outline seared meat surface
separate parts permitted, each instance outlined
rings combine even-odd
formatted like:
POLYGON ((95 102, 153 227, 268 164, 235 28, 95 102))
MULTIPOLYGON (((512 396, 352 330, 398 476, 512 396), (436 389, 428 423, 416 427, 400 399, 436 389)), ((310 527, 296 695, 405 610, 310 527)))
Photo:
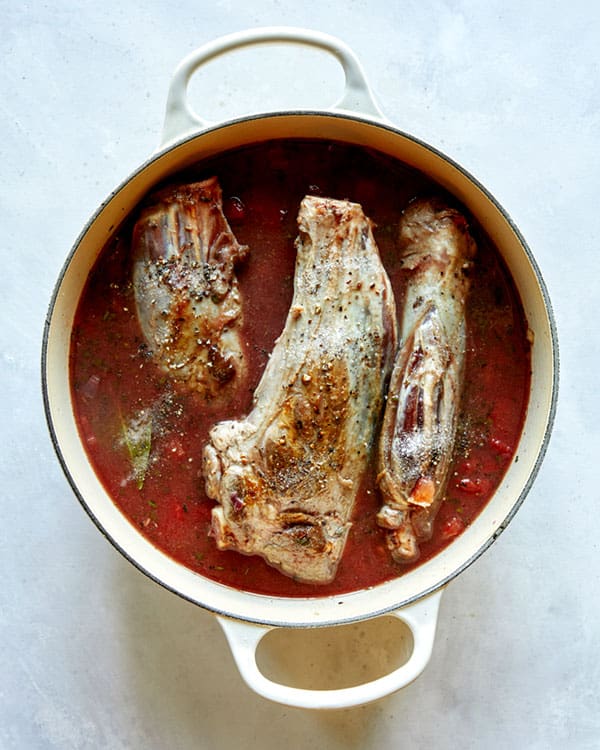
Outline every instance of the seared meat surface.
POLYGON ((210 399, 221 397, 236 384, 245 372, 244 354, 239 332, 242 320, 242 307, 234 266, 246 256, 247 248, 239 244, 232 232, 223 213, 221 189, 215 177, 201 182, 168 188, 152 196, 150 205, 143 209, 133 231, 133 281, 138 319, 147 344, 157 362, 165 372, 210 399))
POLYGON ((392 290, 371 231, 371 225, 358 204, 308 196, 301 203, 298 219, 299 229, 293 300, 283 329, 255 393, 252 411, 245 419, 221 422, 213 427, 203 456, 207 494, 219 503, 212 510, 212 533, 219 548, 259 556, 286 574, 306 583, 326 583, 333 579, 345 545, 355 498, 372 450, 396 343, 396 316, 392 290))
POLYGON ((468 269, 476 248, 462 214, 437 200, 421 200, 411 204, 404 213, 400 226, 399 243, 404 265, 410 272, 401 325, 401 346, 397 355, 390 384, 378 452, 378 482, 384 501, 377 522, 388 530, 387 543, 393 557, 400 562, 414 561, 419 555, 419 541, 430 538, 435 516, 444 495, 454 444, 462 389, 465 354, 465 304, 469 289, 468 269))

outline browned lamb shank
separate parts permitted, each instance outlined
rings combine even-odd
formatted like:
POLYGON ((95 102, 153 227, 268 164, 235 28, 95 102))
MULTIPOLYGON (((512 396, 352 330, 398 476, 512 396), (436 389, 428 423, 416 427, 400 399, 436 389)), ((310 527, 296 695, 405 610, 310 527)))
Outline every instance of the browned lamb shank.
POLYGON ((219 548, 262 556, 272 566, 302 582, 327 583, 333 579, 346 542, 355 498, 371 453, 396 344, 396 319, 393 293, 369 224, 359 204, 318 197, 305 197, 299 211, 294 296, 283 331, 277 341, 254 397, 253 409, 245 419, 221 422, 213 427, 203 456, 207 494, 219 503, 212 510, 212 532, 219 548))
POLYGON ((207 399, 221 399, 238 384, 245 372, 245 360, 241 338, 242 308, 235 267, 246 255, 247 248, 239 244, 231 230, 222 209, 222 195, 218 180, 213 177, 204 181, 167 188, 151 197, 135 225, 132 240, 133 266, 133 282, 138 318, 147 344, 156 362, 172 378, 181 381, 207 399))
POLYGON ((419 557, 419 542, 431 536, 433 521, 444 496, 454 445, 463 383, 465 352, 465 306, 470 284, 468 270, 476 248, 464 218, 458 211, 437 200, 419 200, 411 204, 404 213, 400 225, 399 244, 404 266, 410 272, 402 316, 400 348, 397 355, 389 388, 378 452, 378 481, 384 500, 377 522, 388 530, 387 543, 393 557, 399 562, 411 562, 419 557))

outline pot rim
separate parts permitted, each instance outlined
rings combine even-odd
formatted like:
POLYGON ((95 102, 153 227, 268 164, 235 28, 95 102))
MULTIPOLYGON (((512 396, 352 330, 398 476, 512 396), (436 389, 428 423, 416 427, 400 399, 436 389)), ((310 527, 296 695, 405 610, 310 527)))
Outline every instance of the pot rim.
MULTIPOLYGON (((265 626, 309 627, 348 623, 389 613, 441 589, 478 559, 502 533, 518 511, 536 478, 550 441, 557 406, 559 375, 558 335, 553 310, 546 286, 536 260, 521 233, 508 213, 492 194, 467 170, 439 149, 383 120, 351 112, 326 110, 280 110, 233 118, 207 127, 162 145, 112 190, 90 217, 77 237, 62 267, 54 287, 46 315, 42 342, 41 373, 44 411, 54 449, 63 471, 76 497, 101 534, 133 565, 152 580, 173 593, 215 614, 265 626), (197 599, 161 578, 139 560, 106 529, 84 496, 71 470, 56 430, 48 385, 48 352, 52 322, 61 289, 72 262, 86 236, 106 207, 118 198, 125 188, 163 158, 196 140, 200 140, 214 132, 252 122, 290 117, 340 119, 386 131, 395 137, 400 137, 425 150, 458 172, 467 183, 481 192, 503 218, 523 251, 537 281, 547 319, 550 336, 552 371, 550 397, 544 429, 533 464, 518 496, 493 533, 459 564, 433 584, 413 595, 398 600, 388 597, 386 604, 358 614, 346 613, 316 621, 307 617, 306 621, 262 617, 235 613, 235 603, 231 609, 206 601, 197 599)), ((318 597, 289 597, 267 596, 246 591, 242 592, 245 596, 271 602, 322 602, 326 600, 339 600, 340 604, 353 596, 391 588, 399 578, 368 588, 343 594, 318 597)), ((193 573, 218 588, 238 593, 237 589, 222 585, 197 573, 193 573)), ((260 140, 255 140, 221 150, 233 150, 260 140)), ((167 177, 168 173, 164 169, 153 184, 167 177)), ((306 140, 323 140, 317 136, 306 136, 306 140)), ((440 555, 436 556, 419 567, 427 566, 440 555)), ((281 139, 296 137, 282 135, 281 139)), ((134 206, 128 206, 127 215, 134 206)), ((163 556, 168 554, 157 549, 163 556)))

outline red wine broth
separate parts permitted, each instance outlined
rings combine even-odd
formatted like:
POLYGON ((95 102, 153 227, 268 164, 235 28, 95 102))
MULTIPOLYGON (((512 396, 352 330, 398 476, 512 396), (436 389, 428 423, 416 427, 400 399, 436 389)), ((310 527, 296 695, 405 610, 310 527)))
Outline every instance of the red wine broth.
POLYGON ((375 522, 381 501, 372 464, 359 488, 346 547, 334 582, 324 585, 302 584, 268 566, 260 557, 218 550, 209 532, 213 502, 205 494, 201 457, 211 427, 220 420, 244 417, 251 409, 253 393, 284 323, 292 299, 295 256, 296 219, 301 199, 308 193, 359 202, 374 225, 374 234, 401 312, 405 279, 395 241, 402 210, 414 197, 445 193, 423 174, 379 152, 337 142, 290 139, 266 142, 238 149, 200 163, 170 179, 168 185, 217 176, 223 190, 224 210, 237 239, 251 248, 248 257, 237 270, 243 302, 243 336, 249 376, 225 405, 212 403, 169 378, 153 361, 138 324, 131 277, 130 238, 137 214, 134 210, 103 250, 91 272, 77 308, 71 341, 70 370, 75 416, 92 465, 116 505, 142 535, 175 560, 206 577, 243 590, 277 596, 324 596, 362 589, 402 575, 436 555, 473 522, 494 493, 514 455, 523 424, 530 388, 530 350, 527 324, 516 289, 499 254, 477 223, 465 212, 478 248, 472 271, 472 285, 467 307, 467 343, 466 372, 458 432, 446 495, 437 516, 432 539, 421 543, 420 560, 411 564, 394 563, 386 547, 384 531, 375 522), (143 472, 132 472, 132 456, 124 438, 124 425, 151 415, 143 472))

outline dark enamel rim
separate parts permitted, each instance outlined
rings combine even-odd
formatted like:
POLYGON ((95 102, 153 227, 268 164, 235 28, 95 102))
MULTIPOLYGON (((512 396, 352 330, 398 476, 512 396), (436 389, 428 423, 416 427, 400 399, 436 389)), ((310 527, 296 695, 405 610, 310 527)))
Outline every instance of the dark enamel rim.
MULTIPOLYGON (((441 151, 419 139, 398 129, 387 123, 348 113, 312 110, 292 111, 259 114, 233 119, 208 127, 200 132, 196 132, 160 149, 118 185, 100 205, 85 225, 73 245, 56 281, 45 319, 41 357, 41 380, 45 415, 53 447, 63 471, 74 493, 86 512, 100 532, 130 563, 156 583, 182 598, 215 614, 265 626, 314 627, 315 622, 296 623, 241 617, 234 612, 222 610, 206 602, 201 602, 181 592, 149 571, 116 542, 99 521, 81 493, 71 473, 54 429, 47 387, 47 353, 50 325, 59 292, 71 262, 83 239, 102 211, 133 180, 152 164, 179 147, 212 132, 247 122, 284 117, 335 118, 352 121, 365 126, 386 131, 409 141, 425 149, 458 171, 473 186, 482 192, 504 218, 517 238, 535 274, 544 303, 550 327, 552 351, 552 394, 544 435, 533 467, 523 489, 510 510, 494 533, 468 558, 449 574, 427 589, 394 605, 362 615, 337 619, 317 624, 321 627, 347 623, 378 616, 401 608, 442 588, 479 558, 500 535, 508 525, 522 504, 536 478, 547 450, 555 418, 558 397, 559 367, 558 335, 551 303, 543 277, 531 251, 511 217, 488 190, 464 168, 441 151)), ((281 597, 269 597, 276 600, 281 597)))

